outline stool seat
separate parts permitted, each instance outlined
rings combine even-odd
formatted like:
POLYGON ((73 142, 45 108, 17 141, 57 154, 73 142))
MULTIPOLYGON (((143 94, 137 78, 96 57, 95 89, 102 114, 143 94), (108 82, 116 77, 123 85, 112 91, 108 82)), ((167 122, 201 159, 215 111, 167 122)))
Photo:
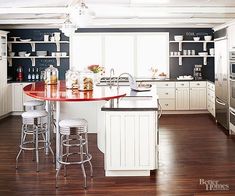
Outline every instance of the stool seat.
POLYGON ((82 126, 87 126, 88 124, 88 122, 84 119, 65 119, 67 120, 63 120, 59 122, 59 126, 62 128, 74 128, 82 126))
POLYGON ((38 118, 47 116, 49 114, 44 110, 32 110, 22 113, 22 117, 25 118, 38 118))
POLYGON ((27 101, 23 103, 24 106, 29 107, 43 106, 44 105, 44 101, 36 100, 29 100, 31 101, 27 101))

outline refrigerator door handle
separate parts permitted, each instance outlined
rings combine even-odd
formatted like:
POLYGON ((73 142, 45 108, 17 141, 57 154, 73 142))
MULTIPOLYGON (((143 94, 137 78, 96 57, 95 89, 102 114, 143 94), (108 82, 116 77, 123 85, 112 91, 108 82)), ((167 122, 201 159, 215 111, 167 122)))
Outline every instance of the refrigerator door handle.
POLYGON ((230 108, 230 112, 234 117, 235 115, 235 114, 230 108))
POLYGON ((217 99, 216 98, 216 102, 221 105, 225 106, 226 104, 222 102, 217 99))

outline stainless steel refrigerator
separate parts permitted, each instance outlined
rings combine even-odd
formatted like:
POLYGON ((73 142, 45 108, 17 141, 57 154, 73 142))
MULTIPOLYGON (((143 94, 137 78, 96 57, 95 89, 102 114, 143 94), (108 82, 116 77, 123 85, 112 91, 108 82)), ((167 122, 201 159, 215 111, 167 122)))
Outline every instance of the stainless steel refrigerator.
POLYGON ((229 102, 228 91, 228 54, 227 39, 225 38, 221 38, 217 40, 215 40, 215 90, 216 98, 215 103, 216 117, 216 121, 220 124, 225 128, 228 129, 229 127, 229 107, 228 100, 229 102))

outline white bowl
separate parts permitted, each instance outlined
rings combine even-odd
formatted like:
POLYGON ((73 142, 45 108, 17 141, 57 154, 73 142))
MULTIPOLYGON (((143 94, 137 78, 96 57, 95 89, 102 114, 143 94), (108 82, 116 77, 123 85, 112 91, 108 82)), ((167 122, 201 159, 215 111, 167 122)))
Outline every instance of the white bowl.
POLYGON ((25 57, 29 57, 31 54, 32 53, 27 53, 26 52, 25 57))
POLYGON ((204 36, 205 41, 211 41, 212 37, 213 36, 204 36))
POLYGON ((30 39, 20 39, 20 41, 24 42, 28 42, 32 40, 30 39))
POLYGON ((182 41, 183 39, 183 35, 178 35, 174 36, 175 41, 182 41))
POLYGON ((18 55, 21 57, 25 57, 26 51, 20 51, 22 52, 18 52, 18 55))
POLYGON ((161 79, 162 80, 166 79, 166 76, 157 76, 157 79, 161 79))
POLYGON ((10 52, 9 55, 10 57, 14 57, 15 56, 15 52, 10 52))
POLYGON ((194 41, 199 41, 200 39, 200 37, 193 37, 194 41))

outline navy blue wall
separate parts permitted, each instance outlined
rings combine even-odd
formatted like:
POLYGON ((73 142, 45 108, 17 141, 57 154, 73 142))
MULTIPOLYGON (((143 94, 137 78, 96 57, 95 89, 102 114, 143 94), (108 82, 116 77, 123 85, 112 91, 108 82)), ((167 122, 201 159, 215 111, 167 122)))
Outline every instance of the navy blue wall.
MULTIPOLYGON (((44 37, 44 34, 47 34, 51 36, 54 32, 61 32, 59 29, 11 29, 7 31, 9 31, 8 38, 9 42, 13 40, 9 38, 14 36, 19 37, 23 39, 32 39, 32 41, 43 41, 44 37)), ((27 81, 28 69, 33 67, 30 59, 13 59, 12 62, 13 66, 12 67, 8 67, 8 76, 14 77, 13 78, 13 82, 16 78, 16 70, 18 65, 22 65, 24 72, 24 81, 27 81)), ((56 67, 56 60, 55 58, 48 59, 44 58, 41 59, 36 59, 35 68, 35 69, 38 68, 40 72, 41 71, 48 67, 48 66, 52 64, 56 67)), ((35 52, 32 52, 30 44, 12 44, 12 51, 16 53, 17 57, 19 51, 25 51, 30 52, 32 56, 36 56, 35 52)), ((69 68, 69 58, 61 58, 61 62, 60 67, 57 67, 59 70, 59 79, 64 79, 65 77, 65 73, 69 68)), ((54 44, 45 44, 41 43, 43 44, 36 44, 35 49, 35 51, 39 51, 43 50, 44 51, 48 51, 48 55, 51 56, 51 52, 56 52, 56 45, 54 44)), ((67 43, 63 43, 62 42, 60 51, 65 52, 69 55, 69 44, 67 43)), ((65 36, 61 33, 61 41, 69 41, 69 38, 65 36)))
MULTIPOLYGON (((184 40, 193 40, 194 35, 195 36, 200 36, 202 41, 205 34, 206 35, 213 35, 213 30, 210 28, 86 28, 82 29, 78 29, 76 33, 87 33, 87 32, 91 33, 104 32, 137 32, 169 32, 169 38, 172 42, 174 39, 174 35, 184 35, 184 40)), ((203 65, 203 58, 183 58, 183 65, 179 67, 179 63, 178 58, 170 58, 170 68, 170 76, 171 78, 175 78, 179 76, 180 75, 193 75, 193 69, 195 64, 201 64, 203 65)), ((214 58, 208 58, 208 62, 207 65, 203 66, 203 75, 203 79, 207 79, 211 81, 214 81, 214 58)), ((183 48, 183 49, 192 50, 196 50, 196 54, 203 51, 203 44, 201 43, 184 43, 183 48)), ((178 43, 171 43, 169 49, 170 53, 172 51, 178 51, 178 43)), ((208 49, 214 47, 213 42, 212 44, 208 44, 208 49)))

